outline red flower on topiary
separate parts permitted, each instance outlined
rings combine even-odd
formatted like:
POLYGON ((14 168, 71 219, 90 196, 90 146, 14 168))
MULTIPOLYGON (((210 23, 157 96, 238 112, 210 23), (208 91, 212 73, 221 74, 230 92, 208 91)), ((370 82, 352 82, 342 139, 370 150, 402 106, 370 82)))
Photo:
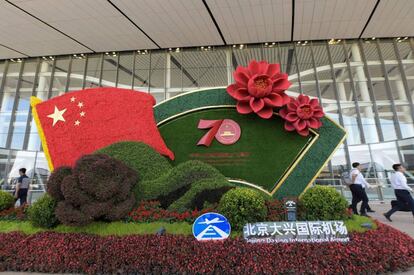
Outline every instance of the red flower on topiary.
POLYGON ((280 73, 280 68, 279 64, 270 64, 265 61, 258 62, 254 60, 246 67, 239 66, 234 73, 235 84, 232 84, 227 87, 227 91, 230 96, 237 100, 237 111, 242 114, 248 114, 252 112, 256 113, 261 117, 267 119, 272 116, 274 107, 281 107, 289 102, 289 96, 285 94, 285 90, 289 88, 291 84, 288 80, 288 75, 284 73, 280 73))
POLYGON ((297 99, 291 98, 289 103, 285 107, 280 110, 279 114, 285 121, 284 129, 288 131, 292 131, 296 130, 300 135, 305 136, 309 136, 309 128, 317 129, 321 127, 323 123, 319 120, 325 115, 317 99, 311 99, 305 95, 299 95, 297 99))

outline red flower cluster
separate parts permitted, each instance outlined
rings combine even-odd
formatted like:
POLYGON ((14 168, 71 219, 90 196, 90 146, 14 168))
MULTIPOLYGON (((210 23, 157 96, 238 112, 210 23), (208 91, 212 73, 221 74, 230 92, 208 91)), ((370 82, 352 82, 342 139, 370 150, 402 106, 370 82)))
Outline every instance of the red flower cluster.
POLYGON ((320 128, 322 126, 322 122, 319 120, 325 115, 317 99, 311 99, 305 95, 299 95, 297 99, 291 98, 289 103, 282 109, 281 109, 279 113, 282 118, 285 119, 285 123, 284 128, 288 131, 295 131, 303 136, 309 136, 309 128, 316 129, 320 128))
POLYGON ((0 211, 0 220, 25 220, 26 218, 26 211, 27 207, 20 207, 16 208, 12 207, 13 208, 5 209, 7 210, 0 211))
POLYGON ((288 79, 288 75, 280 72, 280 68, 279 64, 270 64, 265 61, 260 61, 252 60, 247 67, 238 66, 234 74, 235 83, 228 86, 227 89, 228 94, 237 101, 236 110, 241 114, 248 114, 253 112, 262 118, 267 119, 271 118, 275 107, 285 107, 280 110, 280 115, 285 121, 285 130, 290 131, 296 130, 301 136, 309 136, 309 128, 315 129, 320 128, 322 124, 320 120, 324 115, 322 108, 317 99, 310 100, 309 96, 301 95, 296 99, 292 98, 284 93, 289 88, 291 84, 288 79))
POLYGON ((288 76, 284 73, 280 73, 280 64, 269 64, 264 61, 258 62, 254 60, 250 62, 249 67, 238 66, 234 74, 235 83, 227 87, 227 91, 233 98, 237 100, 237 111, 242 114, 247 114, 253 112, 263 118, 267 119, 272 116, 274 107, 279 107, 283 106, 289 102, 289 96, 285 95, 285 90, 288 89, 291 84, 288 80, 288 76))
POLYGON ((0 271, 24 271, 53 273, 126 274, 130 273, 167 274, 193 274, 198 273, 221 274, 325 274, 373 274, 391 272, 406 269, 414 265, 414 240, 399 231, 380 224, 378 230, 352 234, 350 243, 288 244, 249 244, 240 239, 230 239, 223 242, 199 242, 191 237, 169 235, 165 236, 137 235, 122 237, 111 236, 103 237, 85 234, 66 234, 46 232, 29 236, 19 233, 0 234, 0 271))
POLYGON ((157 221, 178 222, 183 221, 192 223, 196 218, 205 213, 214 211, 211 209, 204 209, 200 211, 196 210, 183 212, 182 213, 166 210, 161 208, 159 201, 142 201, 137 208, 133 210, 128 214, 127 221, 130 222, 150 222, 157 221))

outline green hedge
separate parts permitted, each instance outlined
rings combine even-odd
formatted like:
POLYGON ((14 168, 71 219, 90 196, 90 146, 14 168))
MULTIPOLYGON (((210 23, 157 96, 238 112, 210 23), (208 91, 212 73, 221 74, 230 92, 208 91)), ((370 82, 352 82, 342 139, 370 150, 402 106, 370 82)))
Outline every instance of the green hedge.
POLYGON ((151 147, 144 143, 138 142, 118 142, 120 143, 115 143, 107 147, 101 149, 96 152, 97 153, 105 154, 121 161, 128 166, 133 169, 137 172, 140 180, 154 180, 161 176, 169 171, 172 167, 166 158, 162 156, 151 147))
POLYGON ((142 200, 159 200, 163 208, 167 207, 184 195, 191 189, 191 185, 196 183, 198 181, 208 179, 215 179, 218 181, 227 181, 225 177, 216 169, 212 166, 200 161, 187 161, 171 169, 168 173, 161 175, 158 179, 149 181, 141 181, 134 189, 137 203, 142 200))
POLYGON ((59 223, 57 218, 55 215, 55 209, 57 204, 56 200, 52 198, 49 194, 46 193, 28 208, 28 218, 32 225, 36 227, 47 228, 53 228, 59 223))
POLYGON ((234 187, 225 179, 221 179, 216 178, 212 179, 206 179, 197 181, 193 183, 188 191, 184 195, 174 202, 169 206, 169 210, 181 212, 188 210, 199 209, 203 209, 206 205, 213 205, 219 203, 222 195, 234 187))
POLYGON ((304 211, 303 218, 307 220, 341 220, 346 218, 347 214, 346 210, 348 205, 346 199, 337 192, 333 187, 323 186, 317 185, 309 189, 308 189, 300 199, 300 204, 304 211))
POLYGON ((247 223, 252 223, 256 222, 265 221, 267 214, 267 208, 265 204, 265 199, 259 192, 252 189, 246 188, 234 188, 223 195, 220 201, 219 208, 219 212, 229 219, 231 226, 236 230, 242 230, 244 225, 247 223))
POLYGON ((8 209, 14 206, 15 202, 15 200, 12 194, 9 193, 4 191, 0 191, 0 211, 8 209))

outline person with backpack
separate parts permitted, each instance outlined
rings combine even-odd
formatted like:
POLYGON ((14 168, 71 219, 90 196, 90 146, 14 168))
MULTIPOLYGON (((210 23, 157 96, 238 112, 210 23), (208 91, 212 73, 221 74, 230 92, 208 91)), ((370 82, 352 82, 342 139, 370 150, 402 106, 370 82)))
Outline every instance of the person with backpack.
POLYGON ((404 174, 406 168, 400 164, 394 164, 392 167, 395 172, 390 178, 391 184, 394 190, 395 195, 397 199, 398 203, 393 206, 388 212, 383 214, 388 221, 392 222, 391 218, 390 218, 392 214, 400 210, 404 209, 406 204, 410 208, 414 217, 414 200, 410 193, 411 192, 412 194, 413 190, 407 183, 407 179, 404 174))
POLYGON ((356 162, 352 164, 352 168, 350 172, 350 183, 349 187, 351 191, 352 195, 352 199, 351 208, 354 214, 358 215, 357 204, 362 201, 360 212, 360 216, 368 216, 366 212, 374 212, 368 205, 369 200, 365 188, 371 187, 365 179, 361 172, 361 168, 360 163, 356 162))
POLYGON ((27 202, 27 198, 29 186, 30 186, 30 179, 26 174, 26 169, 24 168, 20 168, 19 171, 20 176, 17 181, 15 193, 15 197, 16 201, 19 200, 20 200, 20 206, 25 206, 27 202))

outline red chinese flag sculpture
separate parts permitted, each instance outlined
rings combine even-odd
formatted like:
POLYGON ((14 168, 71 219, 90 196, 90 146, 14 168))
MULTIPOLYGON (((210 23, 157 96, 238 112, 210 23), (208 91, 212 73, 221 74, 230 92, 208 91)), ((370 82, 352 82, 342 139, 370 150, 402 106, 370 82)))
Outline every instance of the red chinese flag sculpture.
POLYGON ((31 98, 33 114, 47 159, 51 170, 56 167, 64 166, 72 166, 78 158, 85 154, 88 154, 116 142, 125 141, 133 141, 144 142, 162 154, 174 160, 174 153, 167 148, 157 128, 153 113, 153 107, 155 100, 152 96, 146 93, 116 88, 95 88, 68 93, 43 102, 35 96, 31 98))

